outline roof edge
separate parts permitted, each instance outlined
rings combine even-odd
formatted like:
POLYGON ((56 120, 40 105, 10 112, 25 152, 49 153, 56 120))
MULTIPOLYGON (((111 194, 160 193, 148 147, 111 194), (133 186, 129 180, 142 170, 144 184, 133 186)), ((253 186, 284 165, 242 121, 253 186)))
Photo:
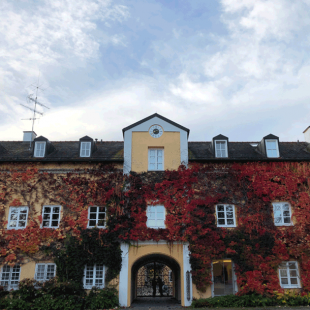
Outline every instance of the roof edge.
POLYGON ((155 113, 137 122, 122 129, 123 135, 124 137, 124 132, 134 127, 151 119, 155 117, 157 117, 179 128, 187 132, 188 137, 189 135, 190 130, 187 128, 166 118, 161 115, 157 113, 155 113))

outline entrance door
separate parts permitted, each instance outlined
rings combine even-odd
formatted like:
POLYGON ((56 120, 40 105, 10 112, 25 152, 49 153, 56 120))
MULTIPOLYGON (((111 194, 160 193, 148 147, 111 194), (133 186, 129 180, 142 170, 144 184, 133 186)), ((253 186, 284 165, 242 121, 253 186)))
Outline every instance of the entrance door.
POLYGON ((212 266, 213 280, 213 291, 212 289, 213 296, 222 296, 231 294, 235 294, 237 292, 236 277, 234 271, 234 267, 233 262, 229 259, 223 259, 225 260, 220 260, 213 262, 212 266))
POLYGON ((174 293, 173 290, 174 285, 173 284, 173 273, 171 269, 165 264, 154 261, 146 264, 139 268, 137 272, 136 283, 136 297, 157 297, 161 296, 172 297, 174 293))

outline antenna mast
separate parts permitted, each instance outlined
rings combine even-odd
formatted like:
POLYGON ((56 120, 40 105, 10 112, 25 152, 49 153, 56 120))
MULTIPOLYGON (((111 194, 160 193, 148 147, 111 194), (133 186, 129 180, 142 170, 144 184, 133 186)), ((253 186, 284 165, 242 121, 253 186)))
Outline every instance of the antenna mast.
MULTIPOLYGON (((42 117, 43 115, 43 113, 36 111, 37 105, 39 105, 48 109, 50 108, 46 106, 39 102, 37 98, 39 89, 42 90, 41 87, 41 85, 39 85, 39 78, 38 80, 38 84, 36 85, 32 85, 34 84, 30 85, 35 88, 35 99, 33 94, 28 95, 27 100, 28 98, 28 103, 34 103, 34 109, 31 108, 25 105, 21 104, 20 105, 32 111, 33 111, 33 117, 28 119, 21 119, 24 120, 32 120, 32 133, 34 130, 34 123, 36 119, 40 119, 36 117, 36 113, 41 115, 42 117)), ((30 138, 30 140, 30 149, 32 142, 30 138)))

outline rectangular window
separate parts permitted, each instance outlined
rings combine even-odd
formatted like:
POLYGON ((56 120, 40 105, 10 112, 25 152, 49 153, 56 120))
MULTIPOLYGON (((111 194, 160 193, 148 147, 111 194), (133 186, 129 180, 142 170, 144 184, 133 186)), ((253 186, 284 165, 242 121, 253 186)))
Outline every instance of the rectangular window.
POLYGON ((106 211, 105 207, 93 206, 88 208, 88 227, 95 227, 104 228, 106 225, 106 211))
POLYGON ((8 226, 7 228, 10 229, 21 229, 25 228, 27 224, 28 212, 28 208, 27 206, 24 206, 20 207, 10 207, 9 217, 8 226))
POLYGON ((158 229, 159 228, 165 228, 165 207, 163 206, 158 205, 156 206, 148 206, 147 209, 147 224, 146 222, 147 227, 152 228, 158 229))
POLYGON ((80 157, 90 157, 91 149, 91 142, 81 142, 80 157))
POLYGON ((224 157, 228 157, 227 152, 228 154, 227 149, 227 141, 225 140, 220 141, 216 140, 215 143, 215 156, 218 158, 224 157))
POLYGON ((2 268, 1 272, 0 281, 0 285, 4 287, 6 290, 17 289, 20 278, 20 271, 21 269, 19 265, 15 265, 14 267, 9 267, 11 266, 4 265, 2 268))
POLYGON ((217 214, 217 226, 220 227, 236 227, 235 214, 235 207, 234 205, 222 204, 216 206, 217 214))
POLYGON ((40 264, 36 264, 35 280, 44 282, 51 279, 55 277, 56 273, 56 265, 53 263, 38 263, 40 264))
POLYGON ((299 274, 298 269, 297 262, 291 261, 287 262, 284 262, 280 264, 279 268, 279 272, 280 284, 282 288, 298 288, 300 287, 299 274))
POLYGON ((164 149, 162 148, 160 149, 150 148, 148 154, 148 170, 154 171, 159 170, 164 170, 164 149))
POLYGON ((286 202, 281 202, 277 203, 273 203, 274 223, 277 226, 283 226, 292 225, 291 216, 291 210, 290 205, 286 202))
POLYGON ((85 266, 84 273, 84 289, 90 289, 93 287, 104 288, 105 267, 104 265, 98 265, 94 264, 96 265, 89 265, 85 266))
POLYGON ((61 206, 43 206, 42 216, 43 218, 42 227, 51 228, 58 228, 60 219, 60 212, 61 206))
POLYGON ((267 157, 272 157, 276 158, 279 157, 278 145, 278 141, 276 140, 266 140, 266 151, 267 157))
POLYGON ((44 157, 45 153, 45 150, 46 142, 35 142, 35 146, 34 157, 44 157))

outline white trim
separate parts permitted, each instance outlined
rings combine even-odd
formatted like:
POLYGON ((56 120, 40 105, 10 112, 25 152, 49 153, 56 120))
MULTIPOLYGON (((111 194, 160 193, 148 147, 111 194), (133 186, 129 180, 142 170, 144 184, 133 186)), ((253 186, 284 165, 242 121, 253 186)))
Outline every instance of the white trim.
POLYGON ((42 221, 41 228, 53 228, 57 229, 59 227, 61 212, 61 206, 59 205, 44 205, 42 208, 42 221), (54 208, 59 208, 58 225, 56 226, 52 226, 52 222, 55 222, 56 220, 52 218, 54 214, 58 214, 55 212, 54 213, 54 208), (50 219, 45 219, 44 221, 44 215, 46 214, 45 209, 45 207, 47 207, 51 208, 50 219), (49 225, 47 226, 43 226, 43 223, 47 221, 49 221, 49 225))
POLYGON ((183 281, 184 285, 183 290, 184 302, 184 306, 187 307, 191 306, 193 297, 192 277, 191 273, 190 256, 189 245, 188 243, 184 245, 183 246, 183 281), (188 270, 190 273, 190 300, 187 299, 187 295, 186 284, 187 280, 186 279, 186 274, 188 270))
POLYGON ((156 148, 150 147, 148 150, 148 171, 164 171, 164 148, 156 148), (155 164, 154 162, 155 168, 153 169, 150 168, 151 162, 150 164, 151 151, 155 151, 155 164), (160 163, 158 163, 158 151, 161 151, 162 153, 162 162, 160 163), (162 164, 162 169, 159 169, 158 166, 160 164, 162 164))
POLYGON ((298 266, 298 262, 296 261, 286 261, 281 263, 286 265, 286 269, 280 269, 280 267, 279 265, 278 271, 280 286, 283 288, 299 288, 301 287, 300 282, 300 278, 298 266), (281 279, 287 277, 281 277, 281 270, 286 270, 288 282, 288 284, 281 284, 281 279), (292 284, 290 283, 291 281, 290 270, 291 270, 291 271, 296 270, 296 272, 297 284, 292 284), (290 269, 288 265, 290 263, 295 263, 296 269, 290 269))
POLYGON ((40 282, 44 282, 50 279, 55 277, 56 273, 56 264, 54 263, 37 263, 35 269, 35 280, 40 282), (49 279, 47 277, 48 266, 54 266, 54 276, 49 279), (43 279, 38 279, 38 270, 39 266, 44 266, 43 279))
MULTIPOLYGON (((272 205, 273 205, 273 209, 274 225, 277 226, 293 226, 292 218, 292 214, 291 205, 287 202, 273 202, 272 205), (277 223, 276 224, 275 211, 276 205, 280 205, 279 206, 281 209, 281 222, 277 223), (289 209, 289 216, 283 216, 284 211, 283 210, 284 205, 288 205, 289 209), (288 217, 290 218, 290 222, 288 223, 284 223, 284 218, 288 218, 288 217)), ((279 218, 278 216, 277 218, 279 218)))
POLYGON ((45 156, 46 148, 46 142, 44 141, 37 141, 35 142, 34 157, 39 158, 43 158, 45 156), (43 149, 43 153, 42 155, 42 151, 41 147, 42 145, 44 146, 43 149), (38 151, 38 155, 37 153, 38 151))
POLYGON ((267 139, 265 140, 266 156, 269 158, 278 158, 279 156, 279 149, 278 140, 276 139, 267 139), (277 152, 276 156, 269 156, 270 154, 268 156, 267 142, 275 142, 276 148, 276 154, 277 152))
POLYGON ((121 307, 126 307, 131 305, 128 305, 128 281, 131 281, 131 279, 128 279, 128 274, 129 276, 128 270, 128 266, 129 262, 128 261, 129 245, 124 243, 121 243, 122 259, 122 265, 121 270, 119 276, 119 303, 121 307))
MULTIPOLYGON (((166 210, 164 206, 162 205, 150 205, 148 206, 147 207, 146 213, 147 219, 146 226, 149 228, 157 229, 162 228, 162 229, 166 228, 165 224, 166 214, 166 210), (163 208, 163 218, 158 218, 158 208, 161 207, 163 208), (150 219, 150 214, 152 213, 156 214, 155 215, 153 219, 150 219), (150 221, 155 221, 155 225, 152 225, 151 227, 150 221), (158 224, 158 222, 160 222, 163 221, 163 225, 158 224), (151 209, 154 208, 153 210, 151 209), (154 212, 151 212, 152 211, 154 212)), ((160 213, 162 213, 161 211, 160 213)))
MULTIPOLYGON (((220 204, 216 205, 216 213, 217 227, 236 227, 235 209, 235 206, 230 204, 220 204), (226 207, 227 207, 230 206, 233 208, 233 220, 234 224, 227 224, 227 219, 228 221, 226 207), (224 212, 224 218, 219 218, 225 220, 225 224, 220 224, 218 223, 219 219, 218 213, 220 212, 224 212), (219 211, 218 208, 220 206, 224 206, 224 211, 219 211)), ((231 219, 230 217, 229 219, 231 219)))
POLYGON ((84 141, 82 142, 81 140, 80 145, 80 157, 90 157, 91 155, 91 141, 84 141), (85 146, 84 150, 83 147, 83 146, 85 146))
POLYGON ((105 265, 101 264, 99 265, 96 264, 92 265, 85 265, 84 270, 83 285, 84 289, 90 289, 93 287, 104 288, 105 286, 105 265), (89 272, 92 268, 93 275, 92 273, 92 278, 88 278, 91 279, 92 279, 92 284, 86 284, 87 268, 88 267, 90 267, 89 272), (102 277, 97 277, 97 267, 101 267, 102 265, 102 277), (102 284, 100 285, 96 285, 96 281, 97 279, 102 280, 102 284))
POLYGON ((11 267, 7 265, 3 265, 1 269, 0 280, 0 285, 5 287, 5 289, 8 290, 14 289, 14 290, 18 289, 18 283, 13 285, 12 284, 12 274, 13 274, 14 268, 19 268, 19 269, 17 273, 15 269, 15 271, 14 273, 17 274, 18 273, 18 280, 17 279, 13 280, 19 282, 20 280, 21 267, 20 265, 16 265, 12 267, 11 267), (4 272, 6 273, 7 274, 8 272, 9 276, 9 279, 3 279, 4 271, 3 270, 4 267, 9 268, 9 271, 4 272), (5 286, 4 283, 5 282, 7 282, 8 280, 8 286, 5 286))
POLYGON ((214 144, 215 156, 217 158, 227 158, 228 156, 228 149, 227 140, 214 140, 214 144), (217 156, 217 150, 216 148, 217 142, 225 142, 225 156, 217 156))
MULTIPOLYGON (((90 228, 95 228, 93 227, 102 228, 106 228, 106 215, 107 217, 106 211, 106 207, 101 207, 105 209, 105 211, 103 212, 99 212, 100 208, 100 206, 89 206, 88 209, 88 222, 87 227, 90 228), (105 215, 104 224, 103 226, 99 226, 97 225, 99 221, 99 213, 104 213, 105 215), (90 209, 91 207, 95 207, 97 208, 96 213, 96 219, 90 219, 90 209), (94 226, 90 226, 89 221, 90 223, 90 220, 94 221, 94 220, 96 221, 96 225, 94 226)), ((93 212, 92 212, 93 214, 95 213, 93 212)))
POLYGON ((29 209, 28 206, 20 206, 14 207, 16 206, 11 206, 9 210, 9 216, 8 220, 7 229, 24 229, 27 225, 28 217, 28 213, 29 209), (19 227, 20 217, 21 208, 26 208, 27 212, 26 213, 26 219, 25 219, 21 221, 25 222, 25 226, 19 227), (16 218, 16 220, 11 220, 11 218, 12 213, 13 209, 17 209, 18 210, 16 218), (17 223, 16 227, 10 227, 10 225, 11 221, 16 221, 17 223))
POLYGON ((157 124, 163 128, 164 132, 180 132, 180 164, 188 165, 188 132, 167 122, 155 116, 154 117, 134 127, 129 129, 124 132, 124 159, 123 174, 129 174, 131 170, 132 160, 132 132, 148 132, 151 125, 157 124))

